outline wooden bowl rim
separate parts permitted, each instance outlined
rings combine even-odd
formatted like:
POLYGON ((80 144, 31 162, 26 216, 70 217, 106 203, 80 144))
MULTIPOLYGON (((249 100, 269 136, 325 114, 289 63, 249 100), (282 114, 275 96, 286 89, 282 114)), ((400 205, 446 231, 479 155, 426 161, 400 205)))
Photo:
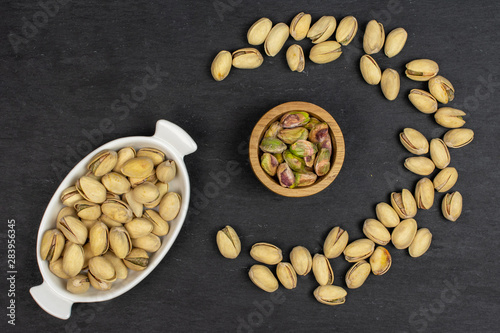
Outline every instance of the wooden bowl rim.
POLYGON ((270 190, 280 195, 288 197, 304 197, 316 194, 328 187, 335 179, 341 170, 345 156, 345 144, 342 132, 338 124, 329 112, 318 106, 308 102, 294 101, 284 103, 276 106, 264 114, 257 123, 254 128, 251 135, 249 145, 249 158, 252 169, 259 181, 270 190), (305 187, 291 189, 283 187, 279 184, 277 180, 267 174, 262 168, 260 164, 259 151, 259 144, 265 132, 271 123, 280 118, 283 114, 295 110, 307 111, 311 116, 315 117, 329 125, 330 134, 332 138, 332 144, 334 152, 333 161, 329 172, 318 180, 315 184, 305 187))

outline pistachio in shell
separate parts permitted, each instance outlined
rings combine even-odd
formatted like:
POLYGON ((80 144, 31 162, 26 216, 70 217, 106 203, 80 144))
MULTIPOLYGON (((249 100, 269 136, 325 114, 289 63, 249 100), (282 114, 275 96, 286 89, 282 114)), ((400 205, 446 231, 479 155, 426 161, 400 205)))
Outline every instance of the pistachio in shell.
POLYGON ((419 89, 412 89, 409 94, 408 97, 411 103, 422 113, 431 114, 437 111, 438 107, 437 101, 433 95, 423 90, 419 89))
POLYGON ((449 150, 447 146, 444 141, 438 138, 433 138, 430 143, 430 156, 435 165, 439 169, 444 169, 450 164, 451 160, 449 150))
POLYGON ((398 214, 400 218, 405 219, 411 218, 415 216, 417 212, 417 205, 415 200, 411 192, 407 189, 403 189, 401 193, 397 192, 391 192, 391 204, 394 209, 398 214))
POLYGON ((372 272, 375 275, 382 275, 386 273, 390 269, 392 262, 392 258, 388 250, 382 246, 378 246, 375 250, 371 256, 369 260, 372 272))
POLYGON ((88 291, 90 284, 88 277, 84 275, 78 275, 76 276, 71 278, 67 280, 66 287, 66 289, 70 292, 74 294, 82 294, 88 291))
POLYGON ((259 243, 255 243, 252 247, 250 251, 250 256, 255 260, 263 263, 269 265, 274 265, 280 262, 283 258, 282 252, 280 248, 270 243, 261 242, 259 243))
POLYGON ((158 236, 163 236, 168 234, 169 230, 169 223, 163 219, 157 211, 149 209, 144 212, 143 217, 144 218, 148 220, 153 226, 152 233, 158 236))
POLYGON ((366 54, 361 57, 360 62, 360 70, 363 77, 366 82, 371 85, 376 85, 380 83, 382 76, 380 68, 376 61, 370 56, 370 55, 366 54))
POLYGON ((323 247, 323 251, 326 257, 330 259, 336 258, 340 256, 343 252, 348 243, 349 237, 348 232, 339 227, 334 227, 329 233, 325 240, 323 247))
POLYGON ((141 217, 143 214, 144 205, 140 203, 135 200, 132 191, 129 192, 125 193, 122 198, 125 203, 127 203, 127 204, 132 211, 133 213, 136 217, 141 217))
POLYGON ((100 177, 113 170, 116 165, 117 161, 117 152, 110 150, 105 150, 100 152, 92 158, 90 162, 87 166, 87 169, 92 172, 95 176, 100 177))
POLYGON ((116 256, 121 259, 125 258, 132 249, 132 242, 129 234, 127 230, 123 227, 112 227, 109 233, 109 244, 111 249, 116 256))
POLYGON ((146 251, 151 253, 155 252, 160 248, 161 244, 161 239, 157 236, 151 233, 145 236, 133 239, 132 238, 132 243, 133 247, 140 248, 146 251))
POLYGON ((464 128, 459 128, 457 129, 452 129, 445 133, 443 140, 449 148, 460 148, 466 145, 473 141, 474 135, 473 130, 464 128))
POLYGON ((416 234, 417 230, 417 223, 414 219, 410 218, 402 221, 398 226, 393 229, 391 237, 393 245, 398 249, 405 249, 409 247, 413 240, 416 234))
POLYGON ((426 176, 431 174, 434 171, 435 167, 434 163, 431 159, 423 156, 413 156, 415 157, 410 157, 405 160, 404 165, 408 170, 418 175, 426 176))
POLYGON ((149 257, 146 251, 142 249, 138 248, 133 248, 129 254, 123 259, 124 264, 130 269, 136 271, 141 271, 147 268, 147 267, 149 263, 149 257))
POLYGON ((117 162, 115 166, 112 171, 117 172, 121 172, 121 169, 124 163, 133 158, 136 156, 136 152, 134 148, 132 147, 124 147, 117 152, 117 162))
POLYGON ((382 48, 384 44, 385 40, 385 33, 383 24, 375 20, 371 20, 367 25, 364 35, 363 40, 363 49, 367 55, 378 53, 382 48))
POLYGON ((217 81, 221 81, 225 79, 229 74, 232 67, 232 56, 230 52, 226 50, 221 50, 216 56, 212 62, 211 67, 211 73, 213 78, 217 81))
POLYGON ((150 175, 154 168, 154 162, 150 158, 146 157, 136 157, 131 159, 130 159, 124 163, 121 169, 121 173, 128 177, 135 178, 144 178, 150 175))
POLYGON ((86 200, 82 200, 75 203, 74 206, 75 209, 79 218, 87 220, 97 220, 101 215, 101 209, 99 204, 90 202, 86 200))
POLYGON ((400 89, 400 80, 399 73, 391 68, 386 68, 382 74, 380 83, 382 91, 387 100, 392 101, 396 99, 399 93, 400 89))
POLYGON ((78 244, 70 242, 67 247, 64 251, 62 264, 62 268, 65 273, 70 277, 74 277, 81 271, 84 264, 84 252, 82 246, 78 244))
POLYGON ((320 43, 313 46, 310 51, 309 55, 309 59, 313 62, 317 64, 324 64, 329 63, 336 60, 341 56, 342 52, 342 48, 339 42, 333 41, 325 41, 320 43))
POLYGON ((97 281, 114 282, 117 278, 116 271, 113 265, 109 260, 101 256, 97 256, 89 260, 89 272, 97 281))
POLYGON ((315 278, 319 285, 323 286, 324 285, 329 285, 333 284, 334 280, 334 273, 328 258, 321 254, 315 254, 313 258, 312 264, 312 268, 313 274, 315 278))
POLYGON ((332 16, 323 16, 311 26, 306 36, 311 39, 312 43, 317 44, 325 41, 332 36, 335 30, 336 26, 336 19, 332 16))
POLYGON ((62 279, 70 279, 71 277, 64 272, 63 267, 63 258, 60 257, 60 258, 55 261, 49 263, 49 269, 53 274, 62 279))
POLYGON ((297 44, 292 44, 287 50, 286 55, 287 63, 291 71, 301 72, 304 70, 305 66, 305 58, 303 50, 301 46, 297 44))
POLYGON ((346 274, 345 278, 346 284, 349 289, 356 289, 362 286, 368 277, 371 271, 371 267, 369 263, 364 260, 360 260, 351 267, 346 274))
POLYGON ((389 243, 391 239, 391 235, 385 226, 379 221, 375 219, 365 219, 363 226, 363 232, 367 238, 371 239, 375 243, 381 245, 385 245, 389 243))
POLYGON ((83 200, 83 198, 77 190, 75 186, 72 186, 62 191, 60 198, 62 203, 66 206, 71 207, 77 202, 81 200, 83 200))
POLYGON ((102 183, 95 179, 87 176, 84 176, 77 180, 75 186, 80 194, 84 199, 98 204, 103 203, 106 199, 106 189, 102 183))
POLYGON ((110 290, 112 286, 112 282, 104 281, 96 279, 89 271, 88 274, 88 278, 90 283, 92 287, 98 290, 103 291, 110 290))
POLYGON ((297 284, 297 275, 293 267, 290 263, 285 262, 281 262, 277 264, 276 270, 276 274, 279 280, 283 286, 287 289, 292 289, 296 288, 297 284))
POLYGON ((96 222, 89 232, 89 242, 91 245, 91 251, 95 256, 99 256, 107 252, 109 248, 109 230, 107 226, 102 222, 96 222))
POLYGON ((159 207, 159 213, 162 218, 167 221, 171 221, 175 219, 179 213, 181 206, 181 196, 177 193, 173 192, 169 192, 162 198, 159 207))
POLYGON ((154 184, 147 182, 146 182, 142 184, 133 189, 133 196, 136 202, 146 205, 144 204, 147 204, 153 202, 159 198, 160 194, 158 189, 154 184))
POLYGON ((63 216, 57 223, 57 229, 59 229, 69 241, 78 244, 83 245, 87 238, 88 233, 87 229, 83 223, 77 218, 73 216, 63 216))
POLYGON ((298 275, 306 276, 311 270, 312 268, 312 257, 308 249, 302 246, 295 246, 290 253, 290 260, 293 267, 298 275))
POLYGON ((312 19, 310 14, 306 14, 303 12, 301 12, 294 17, 290 25, 290 34, 295 40, 299 41, 304 39, 307 35, 308 31, 309 31, 312 19))
POLYGON ((266 38, 271 30, 272 26, 272 21, 265 16, 254 23, 249 29, 247 33, 247 39, 249 44, 254 45, 260 45, 265 42, 266 38))
POLYGON ((348 245, 346 247, 343 252, 345 257, 346 261, 351 262, 356 262, 370 257, 373 252, 375 247, 375 243, 369 239, 364 238, 360 239, 354 241, 348 245))
POLYGON ((289 36, 289 27, 284 23, 278 23, 272 28, 266 38, 264 43, 264 47, 265 53, 269 56, 273 57, 277 55, 282 48, 289 36))
POLYGON ((232 53, 232 65, 237 68, 242 69, 253 69, 257 68, 261 66, 264 60, 263 56, 257 49, 253 48, 242 48, 232 53))
POLYGON ((426 253, 429 248, 431 244, 432 238, 432 233, 426 228, 422 228, 417 231, 413 240, 409 248, 409 252, 410 256, 414 257, 419 257, 426 253))
POLYGON ((421 155, 426 154, 429 150, 429 143, 425 136, 418 131, 414 129, 410 128, 406 128, 400 133, 399 137, 401 142, 406 149, 413 154, 417 155, 421 155))
POLYGON ((134 218, 133 220, 124 225, 125 228, 128 232, 131 239, 136 238, 142 237, 147 235, 153 231, 153 225, 148 219, 144 218, 134 218))
POLYGON ((216 241, 218 248, 223 257, 230 259, 234 259, 237 258, 241 251, 241 243, 239 237, 234 229, 230 226, 225 226, 223 229, 219 230, 216 236, 216 241))
POLYGON ((102 183, 109 192, 120 195, 125 193, 129 191, 131 187, 129 180, 123 175, 116 172, 111 172, 104 175, 101 180, 102 183))
POLYGON ((114 221, 121 223, 126 223, 132 220, 133 216, 132 210, 130 208, 126 203, 120 200, 114 199, 109 199, 104 202, 101 206, 102 213, 114 221))
POLYGON ((427 59, 416 59, 406 64, 406 69, 405 73, 407 77, 413 80, 418 81, 427 81, 436 76, 439 71, 439 67, 437 63, 431 60, 427 59))
POLYGON ((388 204, 384 202, 382 202, 377 204, 376 209, 376 214, 377 218, 384 226, 388 228, 392 228, 396 226, 400 223, 400 218, 398 214, 391 205, 388 204))
POLYGON ((343 304, 345 303, 347 293, 342 287, 330 285, 326 285, 324 286, 320 286, 316 288, 313 294, 317 301, 323 304, 333 306, 343 304))
POLYGON ((433 182, 429 179, 424 177, 417 182, 415 190, 415 199, 417 204, 417 208, 426 210, 431 208, 433 204, 434 200, 434 187, 433 182))
POLYGON ((136 156, 139 157, 146 157, 150 158, 153 162, 154 166, 156 166, 163 162, 166 158, 165 153, 158 149, 150 147, 146 147, 138 150, 136 156))
POLYGON ((159 181, 166 183, 172 181, 175 177, 177 173, 177 169, 175 161, 171 160, 168 160, 158 165, 156 171, 156 175, 159 181))
POLYGON ((395 56, 400 53, 404 46, 406 42, 408 34, 404 28, 396 28, 390 32, 387 36, 385 43, 384 52, 387 57, 391 58, 395 56))
POLYGON ((443 199, 442 204, 442 212, 444 217, 448 220, 454 222, 459 218, 462 212, 463 200, 462 195, 458 191, 451 193, 447 193, 443 199))
POLYGON ((256 264, 251 267, 248 274, 251 280, 256 286, 265 291, 270 293, 275 291, 278 289, 279 285, 278 281, 267 267, 262 265, 256 264))
POLYGON ((351 16, 346 16, 339 22, 336 33, 336 41, 340 43, 341 45, 346 46, 352 41, 356 34, 358 29, 358 23, 355 17, 351 16))
POLYGON ((434 77, 429 80, 429 90, 434 97, 441 103, 446 104, 449 102, 453 101, 455 93, 455 89, 449 80, 439 75, 434 77))
POLYGON ((453 167, 447 167, 443 169, 435 176, 435 177, 433 181, 434 187, 438 192, 446 192, 448 191, 454 186, 458 179, 458 174, 457 170, 453 167))
POLYGON ((123 279, 127 278, 128 274, 128 271, 126 265, 124 264, 124 260, 118 258, 115 254, 110 251, 108 251, 102 256, 106 259, 112 264, 116 272, 116 275, 117 279, 123 279))
POLYGON ((42 260, 46 260, 50 262, 56 261, 60 256, 64 248, 65 244, 65 239, 63 234, 60 230, 56 229, 50 229, 45 232, 42 238, 40 249, 40 255, 42 260))
POLYGON ((443 107, 438 109, 436 113, 434 114, 435 120, 438 124, 444 127, 449 128, 457 128, 461 127, 465 124, 465 120, 462 118, 467 114, 461 110, 449 107, 443 107))

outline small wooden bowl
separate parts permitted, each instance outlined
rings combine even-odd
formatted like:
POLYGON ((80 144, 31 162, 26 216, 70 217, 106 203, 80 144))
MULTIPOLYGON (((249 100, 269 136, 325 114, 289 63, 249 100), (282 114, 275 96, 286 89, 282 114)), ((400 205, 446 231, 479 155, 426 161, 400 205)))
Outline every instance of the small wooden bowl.
POLYGON ((280 195, 288 197, 304 197, 316 194, 324 189, 334 181, 342 167, 345 155, 345 145, 343 135, 341 130, 334 118, 324 109, 312 103, 302 102, 289 102, 276 106, 269 111, 258 121, 251 134, 249 146, 249 157, 251 166, 258 179, 270 190, 280 195), (308 112, 310 116, 328 124, 332 141, 333 153, 330 171, 325 176, 319 177, 317 181, 312 185, 304 187, 299 187, 292 189, 282 187, 276 177, 270 177, 262 168, 260 164, 260 156, 263 154, 259 147, 261 141, 266 131, 270 125, 276 121, 279 121, 284 114, 291 111, 303 111, 308 112))

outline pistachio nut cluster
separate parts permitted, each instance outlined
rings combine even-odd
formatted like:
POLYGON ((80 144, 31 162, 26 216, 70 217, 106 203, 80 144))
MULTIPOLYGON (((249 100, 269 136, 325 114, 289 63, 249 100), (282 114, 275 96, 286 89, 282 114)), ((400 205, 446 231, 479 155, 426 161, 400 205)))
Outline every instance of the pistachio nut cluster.
POLYGON ((276 177, 280 185, 286 188, 304 187, 314 184, 318 178, 324 176, 329 172, 332 160, 333 148, 328 124, 312 117, 306 111, 292 111, 283 115, 280 120, 270 124, 264 135, 259 147, 262 152, 261 159, 261 168, 271 177, 276 177))
POLYGON ((125 147, 118 151, 106 150, 95 155, 87 166, 88 173, 78 179, 75 184, 62 192, 60 199, 64 207, 59 213, 56 220, 56 228, 48 230, 43 235, 40 248, 40 258, 48 261, 51 272, 60 278, 67 280, 67 290, 78 294, 86 292, 91 286, 98 290, 109 290, 117 279, 127 279, 129 269, 136 271, 144 270, 148 265, 150 254, 155 252, 161 247, 161 237, 169 233, 169 222, 176 218, 180 210, 181 196, 177 193, 169 191, 169 184, 176 176, 176 163, 167 159, 166 154, 155 148, 142 148, 137 150, 132 147, 125 147))

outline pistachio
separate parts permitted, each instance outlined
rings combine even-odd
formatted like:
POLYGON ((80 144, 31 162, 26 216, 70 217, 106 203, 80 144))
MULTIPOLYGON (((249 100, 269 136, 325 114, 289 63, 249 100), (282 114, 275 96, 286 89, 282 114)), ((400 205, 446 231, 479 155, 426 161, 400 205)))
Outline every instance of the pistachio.
POLYGON ((325 240, 323 247, 323 251, 326 257, 330 259, 336 258, 342 254, 344 250, 347 245, 349 238, 348 232, 339 227, 334 227, 329 233, 325 240))
POLYGON ((258 287, 267 292, 273 292, 278 289, 279 285, 277 280, 269 269, 265 266, 256 264, 251 267, 248 274, 252 282, 258 287))
POLYGON ((127 230, 123 227, 112 227, 109 233, 109 243, 111 249, 118 258, 122 259, 126 257, 132 248, 132 242, 129 235, 127 230))
POLYGON ((380 83, 382 91, 384 95, 387 99, 391 101, 396 99, 399 93, 400 87, 400 78, 398 72, 392 69, 386 68, 382 74, 380 83))
POLYGON ((56 229, 51 229, 46 231, 43 235, 40 247, 40 255, 42 260, 46 260, 52 263, 57 260, 60 256, 64 248, 65 244, 65 239, 63 234, 60 230, 56 229))
POLYGON ((102 222, 96 222, 89 232, 89 242, 91 245, 91 251, 95 256, 99 256, 107 252, 109 248, 109 230, 107 226, 102 222))
POLYGON ((277 174, 280 185, 287 188, 292 188, 295 186, 293 186, 295 182, 295 176, 290 168, 287 163, 282 163, 278 166, 277 170, 277 174))
POLYGON ((119 227, 123 226, 123 223, 116 221, 106 215, 103 214, 99 219, 99 221, 103 222, 109 228, 115 227, 119 227))
POLYGON ((313 143, 319 143, 326 140, 330 139, 329 132, 329 127, 327 123, 323 122, 317 124, 310 130, 308 139, 313 143))
POLYGON ((157 187, 160 194, 160 196, 162 199, 164 195, 168 193, 169 189, 169 185, 168 183, 158 182, 154 185, 157 187))
POLYGON ((389 33, 386 38, 384 52, 387 57, 391 58, 395 56, 400 53, 404 46, 406 42, 408 34, 405 29, 401 28, 396 28, 389 33))
POLYGON ((372 272, 375 275, 382 275, 386 273, 390 269, 392 262, 392 258, 388 250, 382 246, 378 246, 373 253, 369 260, 372 272))
POLYGON ((141 271, 147 268, 147 267, 149 263, 149 257, 146 251, 142 249, 138 248, 135 248, 131 250, 131 251, 123 260, 125 266, 132 270, 137 271, 141 271))
POLYGON ((303 187, 311 185, 315 183, 317 179, 317 175, 315 173, 311 172, 303 171, 305 172, 298 172, 294 173, 295 179, 294 187, 303 187))
POLYGON ((321 177, 325 175, 329 172, 331 164, 330 161, 331 157, 331 153, 328 149, 322 148, 318 154, 314 163, 314 169, 316 174, 321 177))
POLYGON ((282 127, 279 121, 274 121, 276 122, 272 123, 266 131, 264 135, 264 138, 276 138, 279 132, 282 128, 282 127))
POLYGON ((161 247, 161 239, 157 236, 151 233, 145 236, 133 239, 132 238, 132 243, 133 247, 140 248, 150 253, 155 252, 161 247))
POLYGON ((154 184, 147 182, 136 187, 133 191, 133 196, 135 200, 139 203, 143 204, 147 204, 153 202, 159 198, 160 194, 158 189, 154 184))
POLYGON ((175 161, 171 160, 166 160, 168 161, 163 162, 157 166, 156 173, 158 180, 164 183, 167 183, 171 181, 175 178, 177 171, 176 165, 175 161))
POLYGON ((137 238, 142 237, 147 235, 153 231, 153 225, 148 219, 144 218, 134 218, 134 219, 126 224, 125 223, 125 228, 129 234, 130 238, 137 238))
POLYGON ((216 236, 216 241, 218 248, 220 252, 224 257, 229 259, 233 259, 237 258, 241 251, 241 243, 239 237, 236 232, 231 226, 227 225, 227 226, 220 230, 218 232, 216 236))
POLYGON ((281 262, 277 264, 276 270, 276 274, 279 280, 283 286, 287 289, 294 289, 297 285, 297 275, 293 267, 290 263, 285 262, 281 262))
POLYGON ((260 146, 259 146, 262 151, 265 152, 274 154, 277 153, 281 153, 286 150, 287 147, 285 143, 284 143, 280 140, 276 138, 264 138, 261 142, 260 146))
POLYGON ((104 150, 93 157, 90 162, 87 166, 87 169, 92 172, 95 176, 99 177, 113 170, 117 162, 117 152, 109 150, 104 150))
POLYGON ((55 275, 60 278, 65 279, 70 279, 71 277, 64 272, 63 267, 63 258, 60 258, 57 260, 49 263, 49 270, 55 275))
POLYGON ((158 149, 149 147, 145 147, 138 150, 136 156, 139 157, 146 157, 150 158, 153 162, 154 166, 156 166, 163 162, 166 158, 165 153, 158 149))
POLYGON ((107 199, 101 206, 102 213, 114 221, 120 223, 126 223, 131 221, 133 217, 132 211, 128 205, 124 202, 120 200, 112 199, 107 199))
POLYGON ((405 128, 399 135, 401 142, 406 149, 410 152, 414 154, 419 155, 426 154, 429 150, 429 144, 426 138, 418 131, 414 129, 410 128, 405 128))
MULTIPOLYGON (((84 269, 88 268, 88 263, 91 258, 95 257, 95 256, 92 252, 91 245, 90 243, 86 243, 83 247, 84 253, 84 261, 82 269, 84 269)), ((108 252, 107 252, 105 253, 110 253, 108 252)))
POLYGON ((418 81, 427 81, 436 76, 439 71, 439 67, 437 63, 431 60, 427 59, 418 59, 410 62, 406 64, 406 69, 405 73, 407 77, 413 80, 418 81))
POLYGON ((248 43, 252 45, 261 45, 266 39, 272 27, 272 21, 265 16, 257 21, 252 25, 248 31, 247 36, 248 43))
POLYGON ((470 129, 462 128, 454 129, 450 130, 444 135, 443 140, 449 148, 460 148, 468 144, 473 140, 474 136, 474 132, 470 129))
POLYGON ((307 37, 311 39, 312 43, 317 44, 325 41, 332 36, 335 30, 336 26, 336 19, 332 16, 323 16, 317 21, 312 25, 307 34, 307 37))
POLYGON ((328 285, 320 286, 316 288, 313 294, 318 302, 328 305, 332 306, 337 305, 344 304, 347 293, 344 289, 338 286, 328 285))
POLYGON ((398 249, 405 249, 409 247, 413 240, 416 234, 417 230, 417 223, 414 219, 410 218, 404 220, 397 226, 393 229, 391 237, 392 237, 392 242, 394 246, 398 249))
POLYGON ((144 213, 143 218, 147 219, 153 226, 152 233, 158 236, 163 236, 168 234, 169 230, 169 226, 168 222, 163 219, 158 212, 157 212, 153 210, 146 210, 144 213))
POLYGON ((80 195, 75 186, 72 186, 62 191, 64 192, 61 193, 60 199, 63 204, 63 205, 71 207, 78 201, 83 200, 83 197, 80 195))
POLYGON ((320 254, 316 254, 313 258, 312 265, 312 270, 316 280, 320 286, 333 284, 334 278, 334 273, 331 267, 329 260, 324 255, 320 254))
POLYGON ((104 257, 98 256, 89 260, 89 272, 97 281, 114 282, 117 278, 116 271, 112 263, 104 257))
POLYGON ((368 238, 377 244, 381 245, 385 245, 389 243, 391 239, 391 235, 387 229, 382 223, 375 219, 365 219, 363 226, 363 232, 366 236, 368 238))
POLYGON ((284 163, 284 159, 283 158, 282 153, 275 153, 273 154, 272 154, 276 159, 278 162, 278 164, 284 163))
POLYGON ((375 60, 370 56, 370 55, 366 54, 361 57, 360 62, 360 67, 361 73, 364 79, 368 84, 373 85, 377 85, 381 80, 381 72, 380 68, 375 60))
POLYGON ((253 48, 242 48, 232 53, 232 65, 237 68, 242 69, 253 69, 257 68, 261 66, 264 60, 263 56, 257 49, 253 48))
POLYGON ((366 54, 374 54, 379 52, 382 48, 384 44, 385 40, 385 33, 383 25, 375 20, 371 20, 367 25, 364 36, 363 41, 363 48, 366 54))
POLYGON ((303 159, 292 154, 289 150, 285 150, 283 153, 283 157, 285 161, 292 170, 298 172, 304 171, 305 167, 305 163, 303 159))
POLYGON ((358 23, 355 17, 351 16, 347 16, 342 19, 338 25, 336 33, 336 39, 341 45, 346 46, 352 41, 356 34, 358 29, 358 23))
POLYGON ((317 146, 310 142, 311 141, 303 140, 298 140, 289 147, 290 152, 299 157, 311 156, 312 155, 318 152, 317 146))
POLYGON ((150 158, 146 157, 136 157, 131 159, 130 159, 124 163, 121 169, 121 173, 128 177, 135 178, 145 178, 150 175, 154 168, 154 162, 150 158))
POLYGON ((159 213, 162 218, 167 221, 171 221, 175 219, 179 213, 181 206, 181 197, 178 193, 172 192, 168 192, 162 199, 159 205, 159 213))
POLYGON ((303 111, 292 111, 283 115, 280 121, 282 128, 293 128, 302 126, 306 125, 309 121, 310 117, 308 113, 303 111))
POLYGON ((77 216, 81 218, 81 219, 92 220, 97 220, 101 215, 101 210, 100 205, 86 200, 82 200, 75 203, 74 207, 77 213, 77 216))
POLYGON ((82 197, 86 200, 96 203, 103 203, 106 199, 106 188, 98 181, 88 176, 84 176, 77 180, 76 184, 76 188, 82 197))
POLYGON ((384 202, 380 202, 376 207, 376 214, 377 218, 385 227, 390 228, 397 226, 400 222, 400 220, 399 216, 392 206, 384 202))
POLYGON ((261 157, 261 166, 262 168, 269 176, 274 177, 276 174, 278 166, 278 162, 275 156, 269 153, 264 153, 261 157))
POLYGON ((305 59, 303 50, 301 46, 297 44, 292 44, 288 49, 286 53, 286 57, 289 68, 293 71, 301 72, 304 70, 305 66, 305 59))
POLYGON ((281 49, 285 43, 289 36, 289 27, 284 23, 278 23, 272 28, 266 38, 264 43, 264 47, 265 53, 269 56, 273 57, 278 54, 281 49))
POLYGON ((78 275, 74 277, 73 277, 67 281, 66 288, 68 291, 74 294, 82 294, 88 291, 90 284, 88 277, 84 275, 78 275))
POLYGON ((314 127, 320 123, 321 123, 321 121, 314 117, 310 117, 309 122, 305 125, 303 126, 309 131, 311 131, 314 127))
POLYGON ((462 127, 465 123, 462 117, 467 114, 461 110, 448 107, 443 107, 438 109, 434 116, 437 123, 442 126, 448 128, 457 128, 462 127))
POLYGON ((420 111, 424 113, 429 114, 436 112, 438 108, 438 104, 436 99, 430 93, 423 90, 417 89, 412 89, 408 96, 411 103, 420 111))
POLYGON ((131 186, 127 178, 120 174, 115 172, 111 172, 104 175, 101 180, 102 184, 105 186, 107 190, 115 194, 119 194, 120 195, 125 193, 129 191, 131 186))
POLYGON ((411 192, 407 189, 403 189, 401 193, 393 192, 391 194, 391 202, 392 206, 399 216, 403 219, 411 218, 415 216, 417 212, 417 207, 416 202, 411 192))
POLYGON ((96 279, 89 271, 88 273, 88 277, 89 281, 93 288, 97 289, 98 290, 105 291, 111 289, 112 285, 112 282, 104 281, 96 279))
POLYGON ((57 223, 57 229, 59 229, 69 241, 74 243, 83 245, 87 238, 88 233, 87 229, 83 223, 77 218, 72 216, 63 216, 57 223))
POLYGON ((310 253, 308 249, 302 246, 295 246, 290 253, 290 260, 296 273, 303 276, 307 275, 311 271, 312 267, 312 258, 310 253))
POLYGON ((446 104, 454 99, 455 90, 453 86, 450 81, 443 77, 439 75, 429 80, 429 90, 434 97, 441 103, 446 104))
POLYGON ((415 190, 415 198, 417 205, 418 209, 424 209, 426 210, 431 208, 433 204, 434 200, 434 188, 433 183, 430 179, 426 178, 422 178, 417 182, 415 190))
POLYGON ((311 21, 311 16, 312 15, 301 12, 294 17, 290 25, 290 34, 295 40, 299 41, 305 38, 306 37, 310 27, 311 21))
POLYGON ((281 249, 274 245, 267 243, 257 243, 252 246, 250 253, 251 257, 255 260, 269 265, 273 265, 279 263, 283 258, 281 249))
POLYGON ((131 159, 135 157, 136 153, 135 149, 132 147, 127 147, 120 149, 117 153, 117 162, 115 166, 112 171, 117 172, 121 172, 121 169, 124 163, 131 159))
POLYGON ((325 64, 334 61, 339 58, 342 53, 341 45, 335 41, 327 41, 314 45, 311 49, 309 55, 309 59, 315 63, 320 64, 325 64))
POLYGON ((120 200, 120 196, 116 194, 111 192, 107 192, 106 195, 106 200, 110 199, 119 200, 120 200))
POLYGON ((314 162, 316 158, 316 154, 315 154, 311 156, 307 156, 303 158, 304 160, 305 166, 312 169, 314 165, 314 162))
POLYGON ((62 264, 62 269, 69 277, 73 277, 77 275, 81 270, 83 266, 84 262, 84 252, 82 246, 78 244, 70 242, 64 252, 62 264))
POLYGON ((460 217, 462 210, 463 202, 462 195, 458 191, 451 193, 447 193, 443 199, 442 204, 442 212, 445 218, 450 221, 454 222, 460 217))
POLYGON ((349 262, 356 262, 366 258, 370 257, 374 250, 375 245, 373 241, 369 239, 363 238, 364 239, 359 239, 351 243, 344 249, 344 253, 345 259, 349 262))
POLYGON ((429 175, 434 171, 435 167, 435 166, 431 159, 421 156, 417 156, 419 157, 411 157, 406 159, 404 165, 407 169, 414 173, 418 175, 422 175, 424 176, 429 175))
POLYGON ((102 177, 103 176, 97 176, 92 173, 92 171, 89 171, 84 175, 91 178, 100 182, 100 181, 102 177))
POLYGON ((432 240, 432 235, 428 228, 422 228, 417 231, 415 236, 410 246, 409 247, 409 252, 410 256, 415 257, 419 257, 423 255, 429 248, 432 240))
POLYGON ((292 144, 296 142, 298 140, 307 140, 309 133, 309 132, 306 128, 302 127, 296 127, 294 128, 282 129, 278 132, 277 137, 286 144, 292 144))
POLYGON ((143 204, 140 203, 135 200, 132 191, 128 192, 123 195, 123 200, 129 207, 132 211, 135 216, 137 217, 141 217, 143 213, 143 204))
POLYGON ((452 188, 455 184, 458 178, 458 174, 457 170, 453 167, 447 167, 443 169, 435 176, 435 177, 433 181, 434 187, 438 192, 446 192, 452 188))
POLYGON ((105 253, 103 257, 109 261, 113 266, 116 272, 116 275, 117 279, 123 279, 127 278, 128 274, 128 272, 127 268, 124 263, 124 260, 120 259, 116 255, 109 251, 105 253))
POLYGON ((355 289, 361 287, 368 277, 371 271, 371 267, 369 263, 364 260, 360 260, 351 267, 346 274, 345 278, 346 284, 349 289, 355 289))
POLYGON ((449 164, 451 160, 449 151, 444 141, 438 138, 436 138, 431 140, 430 145, 430 155, 432 160, 437 168, 442 169, 446 168, 449 164))

